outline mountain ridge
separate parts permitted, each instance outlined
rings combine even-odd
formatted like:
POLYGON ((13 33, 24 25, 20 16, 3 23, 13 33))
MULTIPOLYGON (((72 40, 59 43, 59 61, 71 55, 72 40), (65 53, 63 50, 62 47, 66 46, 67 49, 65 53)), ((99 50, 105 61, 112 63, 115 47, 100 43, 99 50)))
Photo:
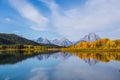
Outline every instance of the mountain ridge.
POLYGON ((33 41, 20 36, 16 35, 17 34, 12 34, 0 33, 0 44, 3 44, 1 45, 6 44, 6 45, 9 44, 7 45, 12 44, 22 44, 35 45, 39 45, 39 44, 33 41), (3 42, 3 40, 4 40, 4 41, 3 42))
POLYGON ((52 44, 51 43, 48 39, 40 37, 41 38, 39 38, 35 40, 34 41, 38 43, 48 44, 52 44))
POLYGON ((86 35, 78 41, 75 43, 65 38, 50 40, 49 40, 45 38, 39 37, 38 39, 34 40, 30 40, 25 38, 21 36, 15 35, 17 34, 12 34, 0 33, 0 44, 7 44, 5 45, 10 44, 21 44, 36 45, 50 45, 65 46, 67 47, 73 44, 75 44, 79 42, 92 42, 97 40, 101 38, 100 37, 94 33, 90 33, 87 35, 86 35))
POLYGON ((14 34, 0 33, 0 45, 14 45, 18 44, 23 45, 37 45, 41 46, 54 47, 59 47, 59 46, 51 44, 44 44, 38 43, 32 40, 30 40, 21 36, 14 34))
POLYGON ((100 38, 97 34, 93 33, 90 33, 86 35, 78 41, 77 40, 76 44, 79 42, 92 42, 100 39, 100 38))
POLYGON ((65 47, 72 45, 73 43, 69 40, 65 38, 58 39, 50 40, 49 40, 45 38, 39 37, 41 38, 36 39, 35 42, 40 43, 48 44, 52 44, 60 46, 67 46, 65 47))
POLYGON ((73 42, 65 38, 64 38, 59 39, 49 40, 45 38, 39 37, 38 40, 37 38, 35 42, 47 44, 52 44, 60 46, 66 46, 67 47, 73 44, 77 44, 79 42, 92 42, 97 40, 101 38, 96 34, 94 33, 90 33, 84 36, 84 37, 79 40, 75 42, 73 42))

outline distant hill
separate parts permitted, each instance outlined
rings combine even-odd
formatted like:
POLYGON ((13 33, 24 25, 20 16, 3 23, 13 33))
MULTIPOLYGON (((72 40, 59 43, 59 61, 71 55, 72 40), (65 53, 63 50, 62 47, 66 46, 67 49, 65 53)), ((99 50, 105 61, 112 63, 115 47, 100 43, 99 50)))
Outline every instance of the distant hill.
POLYGON ((59 47, 59 46, 51 44, 44 44, 35 42, 31 40, 25 38, 17 35, 15 34, 10 34, 0 33, 0 45, 7 45, 18 44, 22 44, 26 45, 24 44, 29 45, 37 45, 49 47, 59 47))
POLYGON ((0 39, 0 44, 14 44, 14 42, 1 38, 0 39))
POLYGON ((36 45, 41 45, 31 40, 29 40, 20 36, 19 36, 15 34, 8 34, 0 33, 0 43, 1 45, 8 44, 8 45, 11 44, 23 44, 36 45))

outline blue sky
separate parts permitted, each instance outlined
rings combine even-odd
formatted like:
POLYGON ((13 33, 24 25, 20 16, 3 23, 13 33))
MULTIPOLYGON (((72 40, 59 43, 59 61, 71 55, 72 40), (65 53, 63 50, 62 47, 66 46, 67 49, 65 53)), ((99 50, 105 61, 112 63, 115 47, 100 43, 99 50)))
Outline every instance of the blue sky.
POLYGON ((24 36, 25 37, 31 39, 35 39, 39 37, 42 37, 47 38, 52 40, 53 39, 65 37, 73 41, 79 40, 81 38, 85 35, 91 32, 94 33, 98 34, 101 37, 106 37, 112 39, 119 39, 120 37, 119 32, 120 34, 120 1, 118 0, 109 0, 0 0, 0 32, 3 33, 13 33, 24 36))

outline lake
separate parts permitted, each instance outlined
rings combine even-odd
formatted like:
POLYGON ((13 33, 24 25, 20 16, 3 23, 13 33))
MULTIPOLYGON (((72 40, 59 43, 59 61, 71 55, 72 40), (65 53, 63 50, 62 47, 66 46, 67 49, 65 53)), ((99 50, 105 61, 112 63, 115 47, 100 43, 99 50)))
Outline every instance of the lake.
POLYGON ((75 53, 59 52, 49 52, 37 54, 35 52, 34 54, 28 53, 29 54, 21 52, 20 53, 14 52, 1 52, 0 55, 0 80, 120 80, 120 53, 86 53, 79 52, 75 53))

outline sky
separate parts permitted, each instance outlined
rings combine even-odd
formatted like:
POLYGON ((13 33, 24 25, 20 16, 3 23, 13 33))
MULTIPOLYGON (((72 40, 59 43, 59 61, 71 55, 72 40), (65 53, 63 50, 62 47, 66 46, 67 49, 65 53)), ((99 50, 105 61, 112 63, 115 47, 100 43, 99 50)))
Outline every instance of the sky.
POLYGON ((120 0, 0 0, 0 33, 12 33, 17 34, 21 36, 25 37, 29 39, 35 39, 39 37, 47 38, 51 40, 56 39, 56 38, 59 39, 63 37, 67 38, 73 41, 75 41, 79 40, 87 34, 90 33, 95 33, 101 37, 104 37, 112 39, 120 39, 120 0))

